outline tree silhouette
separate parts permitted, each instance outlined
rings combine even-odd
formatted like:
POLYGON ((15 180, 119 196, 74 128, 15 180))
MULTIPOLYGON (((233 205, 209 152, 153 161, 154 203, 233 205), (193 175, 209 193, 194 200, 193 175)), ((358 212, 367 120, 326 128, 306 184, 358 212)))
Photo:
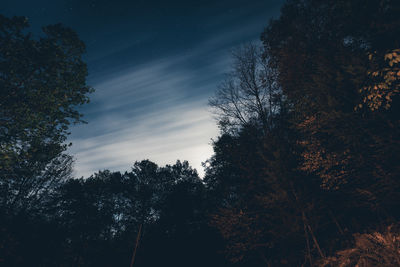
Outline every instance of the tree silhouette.
POLYGON ((238 48, 232 52, 233 62, 232 71, 226 75, 224 82, 220 85, 214 96, 209 100, 209 104, 214 110, 217 116, 218 123, 222 130, 226 132, 237 131, 242 126, 252 123, 259 122, 261 126, 265 128, 271 126, 270 118, 279 112, 279 107, 276 103, 280 97, 280 90, 276 80, 277 73, 268 64, 268 58, 262 57, 263 51, 261 45, 254 43, 250 43, 238 48))
POLYGON ((174 266, 275 266, 398 265, 400 168, 398 163, 400 154, 399 91, 400 6, 398 1, 363 0, 339 1, 292 0, 286 2, 279 17, 270 22, 261 37, 264 46, 248 43, 233 52, 233 68, 210 101, 222 133, 213 143, 214 155, 204 163, 206 173, 202 180, 186 161, 160 167, 150 160, 136 161, 127 172, 100 171, 87 178, 72 179, 72 157, 65 154, 69 124, 83 122, 76 107, 88 102, 88 93, 92 91, 85 81, 87 70, 81 57, 85 47, 73 31, 60 25, 44 27, 44 36, 36 39, 26 31, 28 26, 25 18, 0 18, 0 265, 12 266, 174 266))
POLYGON ((26 18, 22 17, 7 18, 1 15, 0 20, 0 127, 0 174, 1 206, 9 208, 13 207, 24 208, 31 197, 36 198, 39 193, 43 192, 49 181, 46 177, 56 178, 55 168, 64 173, 58 178, 63 178, 70 162, 62 152, 68 147, 64 142, 68 133, 68 126, 72 123, 81 122, 81 114, 77 111, 76 107, 89 101, 87 94, 92 90, 86 84, 87 68, 81 57, 84 52, 84 45, 75 32, 58 24, 43 28, 44 36, 38 39, 34 39, 32 34, 25 32, 29 25, 26 18))

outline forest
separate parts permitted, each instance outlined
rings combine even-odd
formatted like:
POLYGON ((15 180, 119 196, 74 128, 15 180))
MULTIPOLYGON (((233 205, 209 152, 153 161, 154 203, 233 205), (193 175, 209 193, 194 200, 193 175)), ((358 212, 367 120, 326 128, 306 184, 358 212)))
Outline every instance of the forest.
POLYGON ((221 134, 212 143, 214 154, 204 163, 205 175, 202 179, 184 158, 173 165, 160 166, 148 159, 134 162, 130 171, 123 172, 103 170, 79 179, 73 175, 73 157, 67 153, 70 125, 86 122, 78 109, 89 102, 93 88, 87 84, 88 70, 83 58, 85 46, 74 30, 60 24, 44 26, 42 38, 32 38, 26 18, 0 16, 0 266, 215 266, 219 267, 264 266, 380 266, 391 267, 400 266, 400 102, 400 1, 394 0, 287 0, 277 18, 271 20, 260 35, 260 43, 246 43, 232 52, 232 67, 209 101, 221 134))

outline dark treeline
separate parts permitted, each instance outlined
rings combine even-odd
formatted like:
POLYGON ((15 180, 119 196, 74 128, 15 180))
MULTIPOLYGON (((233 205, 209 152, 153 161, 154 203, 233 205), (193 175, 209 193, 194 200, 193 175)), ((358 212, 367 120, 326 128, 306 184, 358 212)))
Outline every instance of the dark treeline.
POLYGON ((389 0, 339 1, 290 0, 285 3, 278 18, 269 22, 261 36, 261 44, 246 44, 234 50, 232 68, 210 101, 222 134, 213 142, 214 155, 203 164, 207 172, 202 180, 186 161, 161 167, 148 160, 137 161, 127 173, 100 171, 87 178, 72 178, 72 158, 65 153, 69 124, 83 122, 77 107, 89 101, 88 94, 93 91, 86 83, 87 69, 81 58, 85 46, 73 31, 60 25, 44 27, 44 37, 35 39, 27 33, 28 22, 23 18, 0 18, 0 265, 9 266, 400 266, 400 128, 399 118, 400 60, 400 1, 389 0))

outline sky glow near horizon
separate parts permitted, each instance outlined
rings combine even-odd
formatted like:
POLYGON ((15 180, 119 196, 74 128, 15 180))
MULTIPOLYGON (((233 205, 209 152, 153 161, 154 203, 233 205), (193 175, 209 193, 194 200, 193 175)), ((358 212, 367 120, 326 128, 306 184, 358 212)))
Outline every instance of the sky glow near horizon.
POLYGON ((226 73, 230 71, 230 51, 237 46, 250 41, 257 41, 263 29, 270 19, 278 15, 282 0, 250 0, 188 1, 172 0, 168 2, 160 1, 86 0, 39 0, 35 1, 17 0, 3 0, 0 6, 0 13, 9 16, 28 16, 33 33, 39 36, 41 26, 60 22, 76 31, 87 46, 87 53, 84 57, 89 69, 88 83, 96 90, 90 97, 92 102, 79 109, 88 123, 70 127, 71 133, 67 141, 73 144, 67 151, 75 157, 74 175, 87 177, 99 170, 128 171, 135 161, 148 159, 160 165, 173 164, 178 160, 185 160, 203 176, 205 172, 200 164, 210 158, 213 152, 211 142, 220 134, 207 103, 226 73))
POLYGON ((161 165, 173 164, 178 160, 187 160, 203 177, 204 173, 201 163, 207 160, 212 154, 211 138, 216 138, 219 132, 211 111, 207 106, 209 94, 202 93, 212 91, 230 64, 229 50, 221 51, 212 48, 222 44, 218 37, 201 44, 198 49, 194 49, 191 53, 160 59, 129 70, 124 70, 93 86, 97 91, 92 97, 93 109, 88 110, 88 116, 93 118, 89 124, 77 126, 72 132, 70 140, 73 144, 70 150, 75 156, 75 167, 76 173, 86 177, 98 170, 98 166, 102 166, 106 169, 125 171, 131 167, 135 160, 149 159, 161 165), (191 63, 199 58, 209 63, 196 67, 191 67, 191 63), (80 134, 87 135, 88 128, 91 133, 89 137, 79 138, 80 134), (210 73, 205 77, 201 74, 205 72, 210 73))

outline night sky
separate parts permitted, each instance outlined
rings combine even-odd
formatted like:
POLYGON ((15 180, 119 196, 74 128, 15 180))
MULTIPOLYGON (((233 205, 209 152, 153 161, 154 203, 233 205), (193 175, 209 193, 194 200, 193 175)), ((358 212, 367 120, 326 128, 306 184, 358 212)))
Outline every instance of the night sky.
POLYGON ((77 0, 0 0, 0 13, 7 16, 27 16, 34 32, 38 36, 41 26, 60 22, 76 31, 88 47, 85 57, 89 70, 88 84, 95 88, 96 92, 91 95, 91 103, 80 109, 88 123, 72 127, 68 141, 74 143, 68 152, 75 156, 75 175, 85 177, 100 169, 105 169, 125 171, 137 160, 149 159, 161 165, 175 163, 176 159, 187 160, 202 176, 203 170, 200 164, 212 155, 211 138, 215 138, 218 134, 216 123, 207 105, 207 101, 230 68, 230 52, 234 47, 247 42, 259 40, 259 36, 270 19, 278 16, 282 0, 179 1, 77 0))

